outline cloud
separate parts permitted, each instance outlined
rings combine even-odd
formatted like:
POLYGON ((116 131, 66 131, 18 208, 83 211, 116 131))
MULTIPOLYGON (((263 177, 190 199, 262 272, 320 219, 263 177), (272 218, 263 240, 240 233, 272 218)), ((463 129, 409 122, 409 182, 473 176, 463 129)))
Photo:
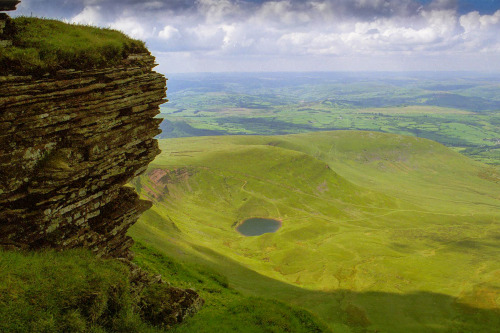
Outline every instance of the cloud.
POLYGON ((463 29, 463 34, 461 35, 462 41, 462 48, 470 52, 492 53, 500 56, 500 9, 491 15, 481 15, 476 11, 460 16, 459 20, 460 24, 463 29))
POLYGON ((197 0, 196 2, 199 13, 203 13, 204 18, 206 23, 218 23, 223 22, 227 19, 239 14, 238 13, 240 9, 237 3, 233 2, 229 0, 197 0))
POLYGON ((500 9, 492 15, 481 15, 476 11, 471 12, 465 15, 460 16, 460 24, 464 29, 467 34, 474 31, 483 30, 487 30, 500 27, 500 9))
POLYGON ((101 14, 101 7, 99 6, 88 6, 83 9, 80 13, 75 16, 71 18, 70 22, 79 24, 98 25, 104 20, 103 16, 101 14))
POLYGON ((162 39, 167 40, 180 37, 180 35, 179 30, 174 27, 167 25, 158 33, 158 36, 162 39))
POLYGON ((145 40, 152 37, 155 31, 154 28, 151 32, 144 26, 135 18, 131 17, 120 17, 115 21, 110 24, 110 28, 121 31, 125 33, 133 38, 138 39, 145 40))
MULTIPOLYGON (((52 0, 49 5, 46 0, 23 0, 24 11, 39 10, 45 17, 50 7, 55 15, 61 15, 71 22, 97 25, 121 30, 135 38, 144 39, 153 52, 164 57, 170 53, 177 59, 183 58, 205 64, 212 62, 215 69, 225 63, 231 71, 246 61, 267 68, 268 64, 297 64, 289 69, 306 68, 304 61, 317 64, 322 69, 338 60, 344 64, 351 59, 353 69, 361 59, 369 59, 376 69, 377 63, 387 65, 413 60, 415 64, 440 64, 446 68, 448 59, 455 57, 454 64, 460 63, 460 57, 464 58, 463 69, 475 68, 471 60, 479 54, 486 54, 488 60, 500 56, 500 10, 483 13, 480 9, 464 11, 464 0, 204 0, 52 0)), ((489 63, 500 70, 500 64, 489 63)))

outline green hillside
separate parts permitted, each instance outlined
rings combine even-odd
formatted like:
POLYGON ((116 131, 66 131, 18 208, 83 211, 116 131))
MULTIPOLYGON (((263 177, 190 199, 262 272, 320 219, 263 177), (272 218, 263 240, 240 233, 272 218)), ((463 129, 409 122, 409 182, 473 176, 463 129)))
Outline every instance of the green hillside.
POLYGON ((163 152, 133 184, 143 196, 154 201, 154 205, 131 230, 131 236, 183 262, 210 267, 228 278, 229 284, 246 294, 277 299, 302 307, 320 316, 334 332, 490 332, 500 324, 500 270, 498 241, 500 237, 500 176, 497 169, 473 161, 435 142, 418 138, 370 132, 337 131, 283 136, 207 137, 162 140, 160 145, 163 152), (269 217, 282 221, 281 230, 256 237, 244 237, 235 231, 235 225, 249 217, 269 217))
POLYGON ((59 252, 53 251, 25 252, 0 251, 0 332, 11 333, 19 333, 30 332, 34 333, 57 332, 87 333, 124 332, 142 332, 159 333, 164 331, 154 327, 142 320, 138 310, 141 295, 132 295, 129 279, 129 268, 118 261, 98 259, 88 250, 79 249, 59 252))
POLYGON ((178 286, 196 289, 207 302, 201 312, 187 324, 165 329, 151 325, 142 318, 145 310, 141 308, 141 299, 150 295, 148 289, 138 295, 131 292, 127 266, 117 261, 98 259, 88 251, 83 250, 36 252, 14 252, 0 251, 0 331, 5 333, 44 332, 98 333, 111 332, 139 332, 143 333, 178 332, 291 332, 324 332, 328 330, 316 318, 306 311, 291 307, 277 301, 245 296, 229 287, 225 278, 201 266, 185 265, 165 256, 150 248, 141 244, 136 244, 134 248, 137 263, 149 271, 162 274, 164 279, 178 286))

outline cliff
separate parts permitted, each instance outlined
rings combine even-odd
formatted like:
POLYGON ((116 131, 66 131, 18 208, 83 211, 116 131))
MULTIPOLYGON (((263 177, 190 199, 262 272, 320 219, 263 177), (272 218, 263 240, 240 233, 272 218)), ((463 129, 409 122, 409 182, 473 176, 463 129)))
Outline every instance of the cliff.
MULTIPOLYGON (((81 247, 89 248, 99 256, 131 258, 130 248, 132 241, 126 234, 127 230, 151 204, 140 199, 134 191, 124 185, 143 171, 159 152, 155 136, 160 132, 158 128, 159 120, 154 118, 165 99, 165 77, 153 71, 154 59, 140 42, 132 40, 117 32, 88 27, 70 26, 56 21, 22 18, 17 25, 6 14, 2 14, 0 37, 10 39, 0 51, 0 246, 33 249, 48 248, 63 249, 81 247), (69 45, 79 45, 69 49, 57 42, 65 38, 69 45), (34 75, 12 75, 31 71, 34 75), (72 29, 71 40, 67 35, 68 29, 72 29)), ((18 1, 0 0, 0 10, 13 10, 18 1)))
POLYGON ((128 227, 137 221, 139 214, 150 207, 150 202, 139 200, 135 191, 123 185, 143 171, 159 152, 155 136, 159 133, 158 125, 161 120, 153 118, 159 111, 159 105, 165 101, 165 77, 151 70, 154 65, 154 58, 147 54, 130 55, 119 67, 85 71, 61 70, 54 76, 34 81, 30 76, 0 76, 0 170, 0 242, 33 249, 48 247, 60 249, 85 246, 100 256, 130 257, 129 248, 133 242, 126 234, 128 227))
MULTIPOLYGON (((118 32, 105 29, 66 25, 60 22, 28 18, 12 20, 2 13, 0 24, 0 38, 9 39, 0 46, 0 249, 19 249, 26 250, 87 248, 100 258, 118 258, 128 269, 133 302, 141 303, 137 310, 143 319, 156 325, 171 326, 200 309, 203 301, 196 292, 172 287, 162 281, 161 276, 154 276, 140 269, 131 262, 133 240, 126 235, 128 229, 152 203, 141 200, 134 190, 126 184, 144 171, 159 152, 155 136, 159 134, 159 105, 166 101, 166 78, 152 70, 156 61, 139 41, 132 40, 118 32), (164 308, 155 316, 148 315, 148 303, 158 301, 144 294, 152 288, 156 288, 164 308), (65 34, 68 29, 74 29, 69 44, 79 46, 69 51, 57 43, 57 34, 65 34), (97 36, 99 40, 95 44, 88 40, 97 36)), ((0 0, 0 10, 7 10, 18 1, 0 0)))

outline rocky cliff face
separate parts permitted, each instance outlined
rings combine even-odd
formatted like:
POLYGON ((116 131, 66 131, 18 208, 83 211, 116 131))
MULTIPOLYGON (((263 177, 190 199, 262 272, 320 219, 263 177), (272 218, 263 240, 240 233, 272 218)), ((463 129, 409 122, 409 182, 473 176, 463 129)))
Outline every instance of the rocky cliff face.
MULTIPOLYGON (((149 201, 141 200, 133 189, 125 185, 144 171, 159 152, 158 144, 154 137, 160 133, 158 126, 161 120, 154 118, 159 112, 159 105, 165 102, 166 80, 164 76, 153 71, 154 59, 150 54, 130 51, 128 57, 113 67, 80 71, 66 69, 40 77, 0 75, 0 249, 8 248, 33 250, 47 248, 64 249, 83 247, 90 249, 99 257, 117 258, 130 267, 131 292, 139 305, 137 310, 143 319, 155 325, 169 327, 178 323, 199 310, 204 301, 195 291, 171 287, 158 276, 152 276, 130 262, 132 239, 126 235, 128 228, 137 221, 140 214, 152 206, 149 201), (155 304, 162 305, 159 310, 155 304)), ((0 13, 0 51, 11 44, 8 38, 17 30, 6 14, 0 13)), ((0 11, 15 9, 18 0, 0 0, 0 11)))
POLYGON ((28 76, 0 76, 0 244, 35 249, 49 247, 60 249, 84 246, 101 256, 130 258, 131 239, 126 236, 127 229, 134 223, 142 212, 150 207, 150 203, 139 199, 136 193, 125 184, 143 171, 159 152, 155 136, 159 133, 158 126, 160 120, 153 118, 159 111, 159 105, 165 101, 165 77, 152 71, 155 59, 148 54, 131 55, 118 67, 80 72, 68 70, 60 71, 55 75, 41 79, 34 79, 28 76))

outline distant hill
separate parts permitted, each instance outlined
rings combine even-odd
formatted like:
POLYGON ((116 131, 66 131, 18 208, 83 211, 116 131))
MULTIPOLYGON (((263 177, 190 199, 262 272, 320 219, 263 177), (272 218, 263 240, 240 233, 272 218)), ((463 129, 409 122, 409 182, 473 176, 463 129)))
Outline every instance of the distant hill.
POLYGON ((337 130, 364 130, 415 136, 437 141, 483 163, 500 165, 500 88, 498 75, 493 73, 437 72, 351 73, 333 72, 313 73, 201 73, 169 75, 169 103, 162 105, 160 117, 167 119, 163 122, 161 138, 219 135, 278 135, 337 130))

